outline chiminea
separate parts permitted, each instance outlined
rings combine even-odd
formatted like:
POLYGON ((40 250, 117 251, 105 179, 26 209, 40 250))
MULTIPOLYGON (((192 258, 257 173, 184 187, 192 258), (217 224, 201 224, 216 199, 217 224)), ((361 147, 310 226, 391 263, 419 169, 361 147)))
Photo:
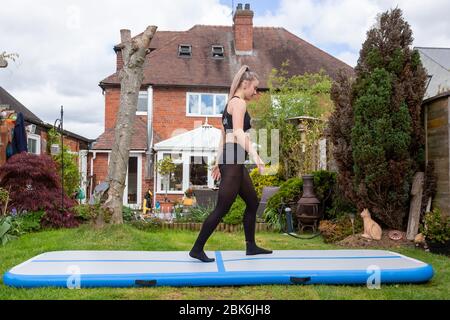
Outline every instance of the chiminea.
POLYGON ((316 197, 314 193, 313 184, 313 175, 303 175, 303 195, 297 203, 297 207, 296 214, 298 222, 298 227, 301 232, 303 232, 304 228, 308 227, 312 228, 313 232, 316 232, 318 225, 318 223, 322 217, 321 213, 319 209, 320 201, 316 197))

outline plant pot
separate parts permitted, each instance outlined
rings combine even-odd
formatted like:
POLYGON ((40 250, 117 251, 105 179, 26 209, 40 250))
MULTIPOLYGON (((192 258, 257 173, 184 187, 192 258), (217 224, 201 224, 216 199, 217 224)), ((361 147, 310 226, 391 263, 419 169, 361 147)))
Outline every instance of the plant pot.
POLYGON ((446 241, 445 243, 429 241, 428 239, 427 244, 430 250, 430 252, 438 254, 442 254, 445 255, 450 256, 450 240, 446 241))

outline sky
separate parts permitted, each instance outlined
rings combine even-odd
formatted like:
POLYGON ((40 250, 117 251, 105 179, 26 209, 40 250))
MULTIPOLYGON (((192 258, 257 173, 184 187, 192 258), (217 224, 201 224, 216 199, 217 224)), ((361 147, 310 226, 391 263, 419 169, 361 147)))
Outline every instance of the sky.
POLYGON ((254 26, 282 27, 352 66, 356 65, 360 49, 368 30, 375 24, 377 14, 398 6, 411 26, 415 40, 414 46, 450 48, 450 1, 446 0, 276 0, 249 0, 245 1, 227 0, 170 0, 166 1, 146 0, 130 0, 126 2, 114 0, 39 0, 16 0, 12 1, 0 0, 0 52, 18 53, 19 57, 5 69, 0 69, 0 85, 45 122, 53 124, 59 116, 60 106, 64 106, 64 123, 65 129, 91 139, 97 138, 104 130, 104 97, 98 83, 115 71, 115 54, 112 47, 120 41, 120 29, 130 29, 133 35, 140 33, 149 25, 157 25, 159 30, 185 31, 197 24, 222 25, 232 25, 232 10, 239 3, 249 3, 254 13, 254 26))

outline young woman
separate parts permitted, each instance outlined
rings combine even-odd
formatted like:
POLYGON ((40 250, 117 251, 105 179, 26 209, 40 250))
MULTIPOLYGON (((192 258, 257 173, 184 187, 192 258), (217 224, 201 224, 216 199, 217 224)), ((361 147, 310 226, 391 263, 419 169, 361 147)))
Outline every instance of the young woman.
POLYGON ((213 180, 220 180, 217 203, 215 208, 206 219, 203 224, 200 232, 189 255, 204 262, 214 262, 215 258, 209 258, 204 251, 204 245, 222 219, 229 210, 239 194, 246 204, 243 221, 246 244, 246 255, 271 254, 272 251, 258 247, 255 242, 255 235, 256 213, 258 205, 257 195, 248 172, 244 165, 245 157, 249 154, 257 166, 260 173, 264 173, 264 164, 245 132, 251 128, 250 122, 251 118, 246 110, 246 101, 251 99, 256 93, 259 82, 257 75, 244 65, 235 76, 232 83, 229 96, 222 117, 223 128, 217 160, 212 172, 213 180))

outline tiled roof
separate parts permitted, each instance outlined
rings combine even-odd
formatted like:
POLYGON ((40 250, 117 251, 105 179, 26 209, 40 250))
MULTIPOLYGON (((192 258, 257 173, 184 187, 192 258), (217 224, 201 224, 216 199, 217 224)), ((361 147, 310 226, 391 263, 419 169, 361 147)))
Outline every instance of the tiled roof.
POLYGON ((43 121, 16 99, 3 88, 0 85, 0 104, 8 105, 10 109, 11 109, 18 113, 21 112, 23 115, 25 120, 32 123, 42 125, 43 121))
POLYGON ((447 70, 450 71, 450 48, 445 48, 425 47, 415 47, 420 51, 424 53, 433 60, 447 70))
MULTIPOLYGON (((130 150, 147 150, 147 125, 143 117, 139 116, 136 116, 134 123, 132 136, 130 150)), ((94 150, 111 150, 114 142, 114 128, 106 129, 104 133, 98 137, 92 148, 94 150)))
MULTIPOLYGON (((226 88, 230 86, 233 77, 242 64, 246 64, 260 76, 260 88, 268 88, 267 81, 273 68, 280 69, 282 62, 289 60, 289 75, 319 72, 321 68, 332 77, 336 76, 339 69, 343 68, 350 72, 354 72, 350 66, 282 28, 264 27, 254 27, 253 36, 255 40, 252 55, 235 55, 234 50, 233 30, 231 26, 211 26, 197 25, 187 31, 183 32, 176 32, 158 31, 151 43, 150 47, 155 49, 146 58, 143 85, 196 86, 221 87, 226 88), (178 48, 179 44, 190 44, 192 48, 192 58, 178 58, 178 48), (225 55, 223 59, 213 58, 211 52, 212 45, 224 45, 225 55)), ((103 87, 110 85, 120 85, 117 71, 99 83, 103 87)))

